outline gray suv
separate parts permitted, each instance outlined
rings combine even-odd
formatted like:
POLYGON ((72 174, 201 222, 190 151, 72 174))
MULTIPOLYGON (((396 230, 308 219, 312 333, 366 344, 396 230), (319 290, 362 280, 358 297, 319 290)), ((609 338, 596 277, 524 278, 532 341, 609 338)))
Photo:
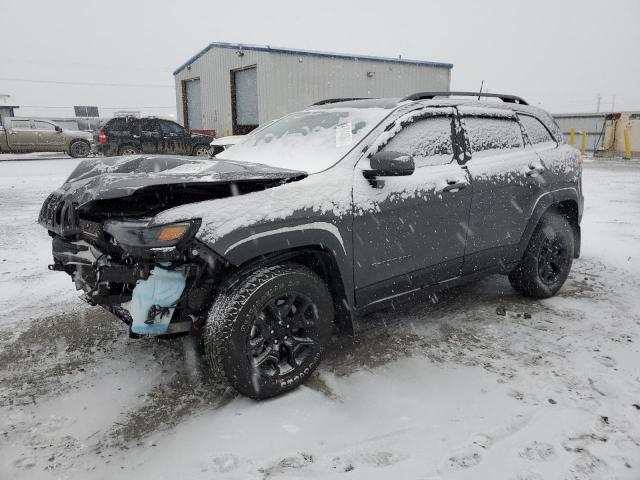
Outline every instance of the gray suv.
POLYGON ((82 131, 64 129, 54 122, 43 119, 37 119, 5 117, 0 128, 0 152, 7 153, 58 152, 64 152, 75 158, 85 157, 89 155, 93 141, 92 133, 82 131))
POLYGON ((128 324, 131 336, 193 334, 200 336, 212 373, 245 395, 263 399, 297 387, 314 371, 332 334, 360 329, 364 313, 497 273, 506 274, 516 290, 535 299, 552 296, 562 287, 580 250, 580 224, 583 208, 580 153, 566 143, 550 115, 515 96, 491 94, 499 101, 476 101, 477 93, 426 92, 398 99, 327 100, 286 116, 253 133, 212 160, 148 155, 82 161, 63 186, 45 201, 38 220, 53 237, 53 269, 67 272, 89 303, 103 306, 128 324))

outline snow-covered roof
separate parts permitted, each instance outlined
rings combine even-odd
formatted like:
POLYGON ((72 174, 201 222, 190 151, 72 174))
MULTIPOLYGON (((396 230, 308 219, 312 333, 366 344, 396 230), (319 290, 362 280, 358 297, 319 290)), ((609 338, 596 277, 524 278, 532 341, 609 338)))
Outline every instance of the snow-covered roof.
POLYGON ((12 107, 16 108, 19 107, 14 100, 12 100, 11 96, 7 94, 0 94, 0 107, 12 107))
POLYGON ((188 60, 172 73, 176 75, 185 68, 207 52, 212 48, 224 48, 238 50, 256 51, 304 56, 310 56, 341 59, 375 61, 389 63, 394 63, 418 65, 437 67, 451 69, 454 64, 428 61, 376 56, 350 54, 331 52, 326 52, 311 50, 300 50, 282 47, 274 47, 267 45, 243 44, 220 42, 213 42, 188 60))

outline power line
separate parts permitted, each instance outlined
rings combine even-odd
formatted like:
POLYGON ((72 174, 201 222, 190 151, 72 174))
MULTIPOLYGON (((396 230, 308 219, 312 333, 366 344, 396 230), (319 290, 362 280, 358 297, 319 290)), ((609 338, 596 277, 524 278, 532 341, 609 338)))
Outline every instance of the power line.
POLYGON ((36 60, 1 56, 0 60, 4 62, 11 62, 27 64, 42 65, 42 64, 51 65, 57 67, 67 67, 87 69, 103 69, 110 70, 118 68, 120 69, 164 72, 170 74, 173 69, 169 67, 164 68, 139 65, 130 65, 122 64, 118 65, 101 63, 103 64, 69 61, 57 60, 53 61, 49 60, 36 60))
POLYGON ((89 82, 67 81, 43 80, 30 79, 7 77, 0 77, 0 80, 30 83, 41 83, 65 85, 81 85, 90 86, 113 87, 131 87, 154 88, 174 88, 174 85, 146 84, 109 83, 89 82))

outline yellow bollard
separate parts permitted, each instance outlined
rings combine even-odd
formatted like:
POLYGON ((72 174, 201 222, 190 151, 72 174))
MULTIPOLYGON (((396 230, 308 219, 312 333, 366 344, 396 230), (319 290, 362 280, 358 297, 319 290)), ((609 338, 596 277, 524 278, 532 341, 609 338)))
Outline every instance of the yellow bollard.
POLYGON ((625 151, 625 155, 628 160, 631 160, 631 145, 629 131, 628 129, 624 129, 624 137, 625 151))
POLYGON ((229 136, 229 131, 228 129, 224 131, 224 136, 229 136))
POLYGON ((570 145, 574 146, 575 142, 575 130, 576 129, 572 128, 570 130, 570 145))
POLYGON ((580 150, 581 154, 584 154, 586 147, 586 142, 587 138, 586 131, 584 130, 582 130, 581 146, 580 150))

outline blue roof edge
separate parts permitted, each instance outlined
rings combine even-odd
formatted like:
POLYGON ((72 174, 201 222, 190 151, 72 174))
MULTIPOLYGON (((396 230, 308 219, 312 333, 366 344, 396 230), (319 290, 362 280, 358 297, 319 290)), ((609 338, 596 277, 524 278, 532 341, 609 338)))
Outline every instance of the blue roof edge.
POLYGON ((375 56, 346 54, 342 53, 325 52, 309 50, 299 50, 280 47, 271 47, 267 45, 260 45, 244 44, 221 42, 213 42, 196 54, 190 58, 173 72, 174 76, 205 54, 212 48, 223 48, 239 50, 261 51, 266 52, 306 56, 346 59, 357 61, 360 60, 375 61, 389 63, 420 65, 452 69, 454 64, 447 63, 417 60, 375 56))

